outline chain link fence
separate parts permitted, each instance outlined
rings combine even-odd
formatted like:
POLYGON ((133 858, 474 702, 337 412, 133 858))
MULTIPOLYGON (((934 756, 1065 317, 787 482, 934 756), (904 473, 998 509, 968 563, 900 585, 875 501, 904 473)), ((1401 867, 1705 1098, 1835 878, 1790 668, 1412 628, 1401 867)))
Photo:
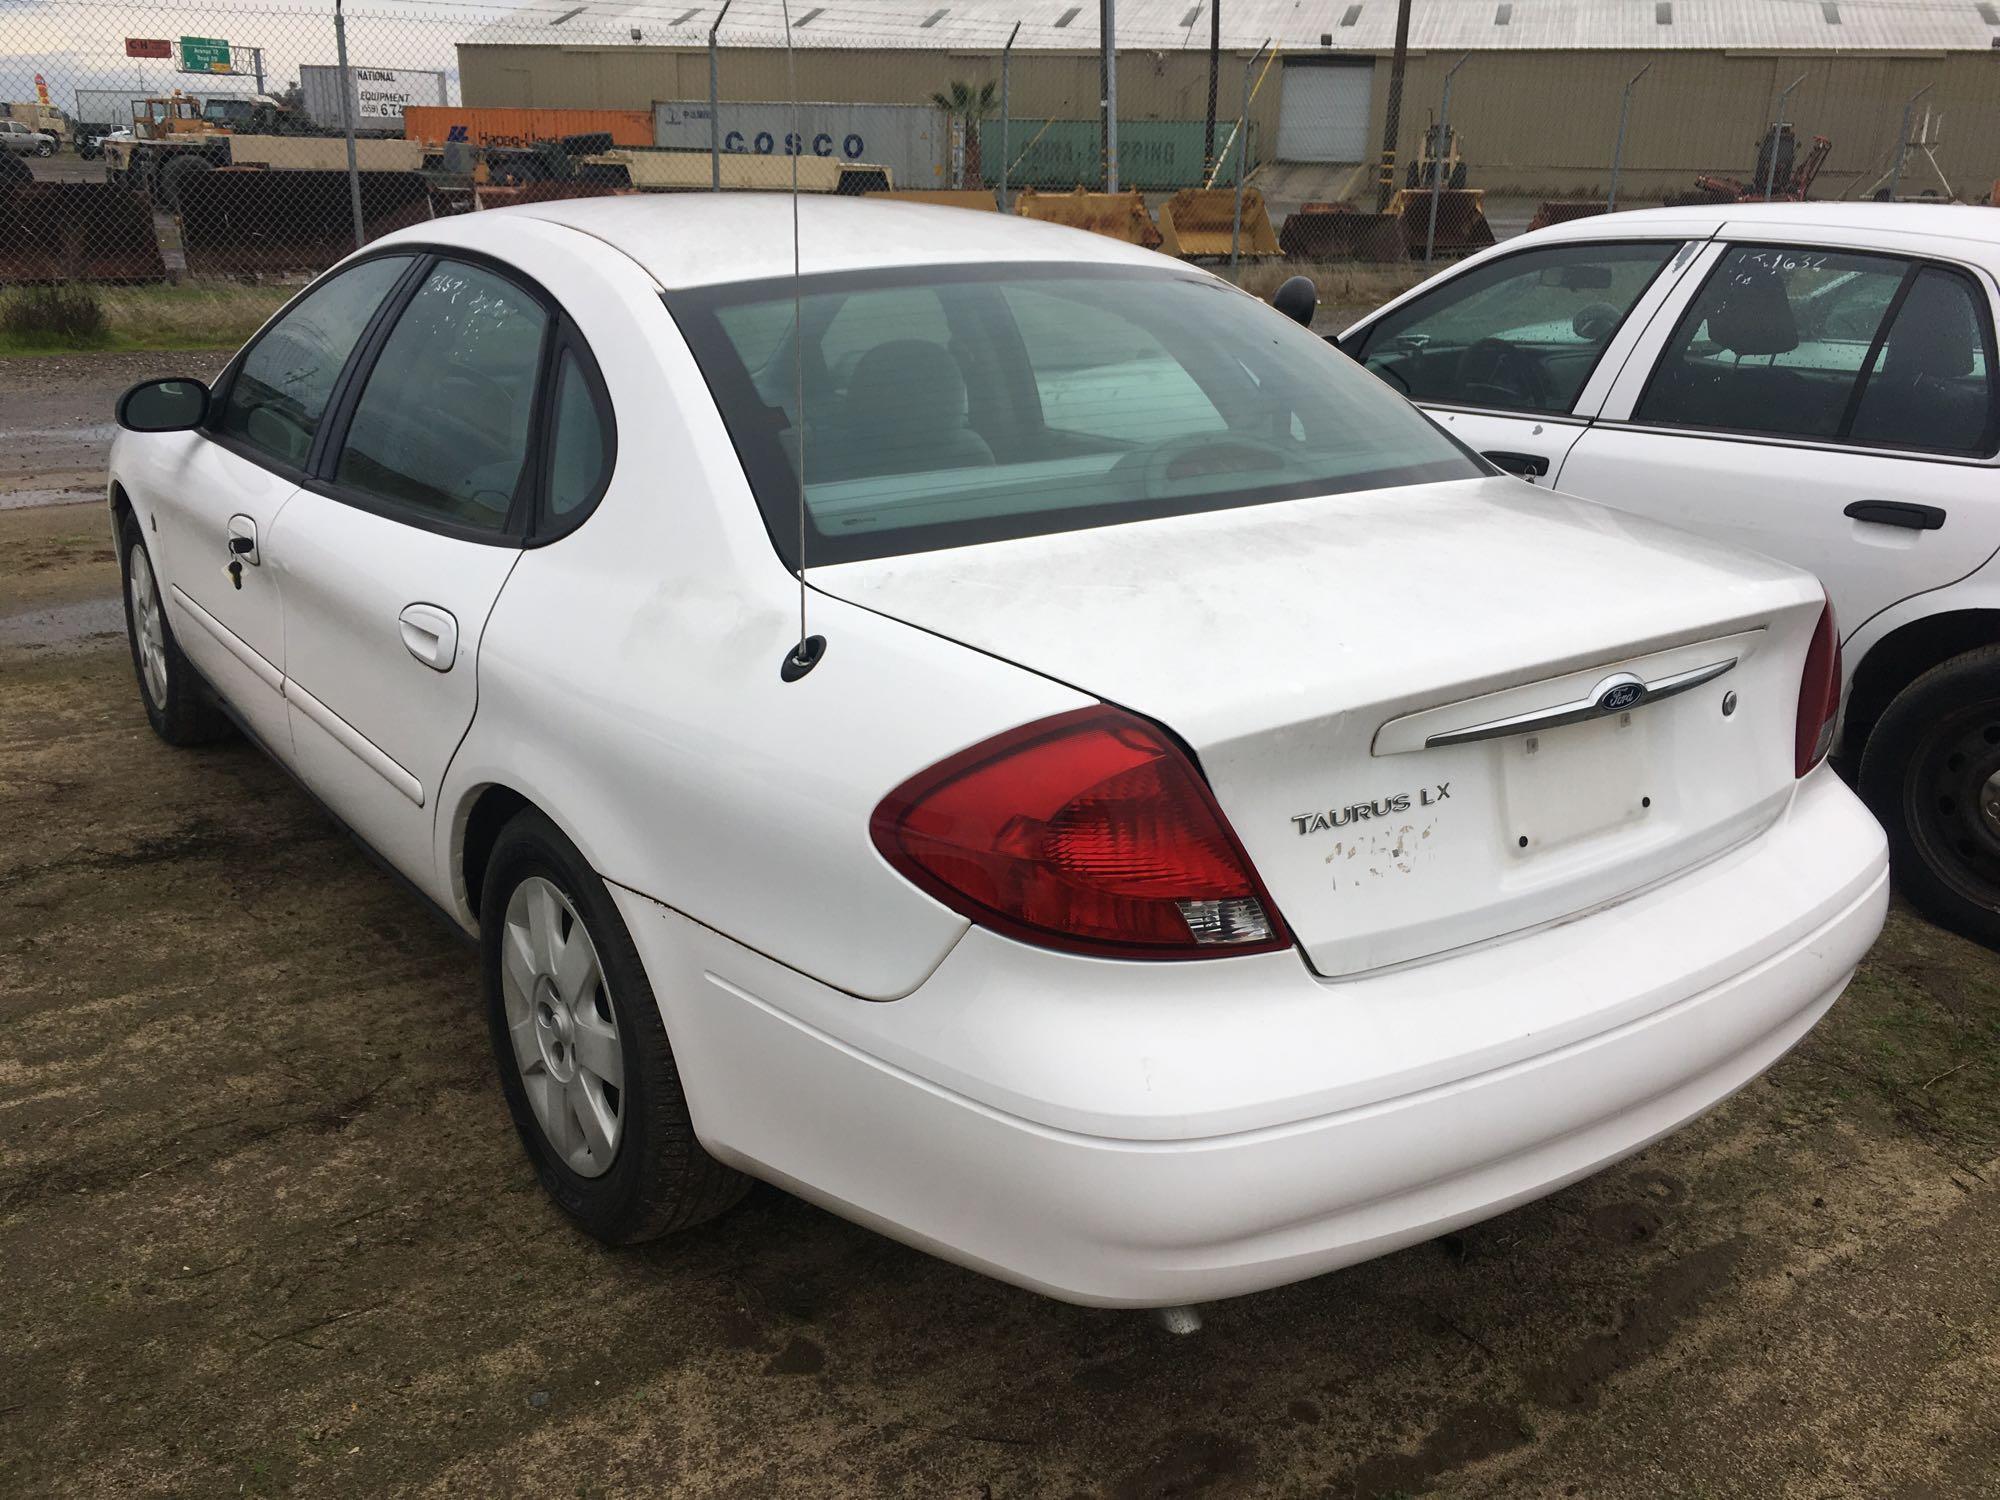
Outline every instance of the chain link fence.
POLYGON ((733 0, 696 5, 550 0, 509 8, 440 0, 345 9, 322 0, 143 8, 97 0, 18 1, 0 10, 0 338, 32 340, 37 286, 107 310, 96 332, 48 331, 48 339, 232 344, 298 285, 368 238, 425 219, 545 198, 635 192, 778 190, 909 196, 1079 225, 1220 267, 1261 288, 1304 264, 1364 301, 1454 257, 1544 223, 1627 208, 1753 199, 1916 197, 1991 203, 2000 173, 2000 14, 1990 5, 1843 0, 1770 9, 1818 13, 1823 48, 1667 46, 1674 0, 1648 0, 1651 26, 1564 45, 1522 46, 1539 1, 1441 0, 1417 10, 1405 59, 1365 30, 1385 0, 1326 6, 1322 34, 1248 41, 1222 29, 1206 4, 1046 5, 1017 16, 1003 3, 733 0), (1104 20, 1115 25, 1116 66, 1106 66, 1104 20), (1471 20, 1494 33, 1460 48, 1471 20))

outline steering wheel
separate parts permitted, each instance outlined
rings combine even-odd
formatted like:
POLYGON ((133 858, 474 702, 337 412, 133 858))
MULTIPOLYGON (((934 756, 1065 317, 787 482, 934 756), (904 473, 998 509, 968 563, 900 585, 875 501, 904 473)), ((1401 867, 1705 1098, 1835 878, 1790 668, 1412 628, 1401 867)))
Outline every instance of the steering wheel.
POLYGON ((1161 442, 1144 453, 1143 489, 1147 499, 1166 499, 1183 492, 1177 486, 1188 479, 1207 474, 1227 476, 1278 471, 1285 477, 1302 477, 1303 471, 1293 457, 1274 440, 1227 431, 1191 434, 1161 442), (1224 455, 1253 455, 1272 461, 1255 467, 1239 461, 1230 463, 1224 455), (1202 464, 1197 457, 1205 452, 1212 455, 1212 461, 1202 464))
POLYGON ((1540 405, 1546 396, 1539 364, 1506 341, 1487 337, 1468 346, 1459 363, 1457 389, 1462 397, 1487 400, 1501 406, 1540 405))
POLYGON ((1386 363, 1365 362, 1363 366, 1369 373, 1393 382, 1405 397, 1412 397, 1414 393, 1410 381, 1394 366, 1386 363))

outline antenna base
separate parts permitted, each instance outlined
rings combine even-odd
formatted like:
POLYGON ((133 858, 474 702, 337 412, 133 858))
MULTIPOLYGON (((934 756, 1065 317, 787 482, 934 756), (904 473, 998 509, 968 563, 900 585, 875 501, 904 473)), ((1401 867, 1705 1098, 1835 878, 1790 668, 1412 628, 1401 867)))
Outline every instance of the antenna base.
POLYGON ((781 666, 781 679, 786 682, 794 682, 809 674, 824 656, 827 644, 824 636, 812 635, 805 638, 787 650, 781 666))

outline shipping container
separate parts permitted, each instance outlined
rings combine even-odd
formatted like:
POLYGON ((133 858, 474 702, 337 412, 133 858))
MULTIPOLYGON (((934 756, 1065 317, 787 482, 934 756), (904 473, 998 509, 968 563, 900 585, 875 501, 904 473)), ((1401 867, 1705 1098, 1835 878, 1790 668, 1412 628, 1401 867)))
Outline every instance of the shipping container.
POLYGON ((408 139, 423 141, 433 152, 450 142, 519 148, 582 134, 609 133, 616 147, 643 147, 653 145, 653 121, 650 111, 601 109, 412 107, 404 113, 403 132, 408 139))
MULTIPOLYGON (((943 112, 928 105, 779 102, 723 102, 717 122, 722 152, 770 156, 805 155, 888 166, 898 187, 918 189, 950 186, 947 167, 948 133, 943 112)), ((654 106, 654 144, 680 150, 709 150, 711 143, 711 113, 707 101, 657 101, 654 106)))
MULTIPOLYGON (((407 108, 444 105, 447 98, 445 74, 439 71, 349 66, 348 104, 356 133, 378 135, 403 135, 403 115, 407 108)), ((303 65, 299 69, 305 112, 312 122, 323 127, 342 127, 340 70, 337 66, 303 65)))
MULTIPOLYGON (((1101 124, 1096 121, 1012 119, 1005 150, 1015 159, 1009 166, 1009 185, 1065 190, 1080 186, 1095 188, 1103 179, 1101 124)), ((1204 186, 1205 123, 1200 120, 1119 120, 1119 186, 1150 191, 1165 191, 1204 186)), ((998 184, 1003 149, 998 119, 984 121, 980 136, 983 179, 989 184, 998 184)), ((1231 139, 1235 121, 1224 119, 1217 121, 1214 147, 1223 160, 1214 178, 1214 186, 1232 186, 1239 152, 1231 139)), ((1249 141, 1249 159, 1253 168, 1258 164, 1258 136, 1253 124, 1249 141)))

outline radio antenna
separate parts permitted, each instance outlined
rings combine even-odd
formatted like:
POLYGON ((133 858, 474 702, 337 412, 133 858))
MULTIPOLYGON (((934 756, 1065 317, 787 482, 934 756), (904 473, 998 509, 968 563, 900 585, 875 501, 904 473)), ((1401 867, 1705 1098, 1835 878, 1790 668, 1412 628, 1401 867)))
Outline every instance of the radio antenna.
POLYGON ((806 566, 808 522, 806 472, 807 444, 803 366, 803 339, 798 163, 803 144, 799 99, 788 0, 781 0, 792 120, 792 126, 787 145, 791 163, 791 206, 793 259, 795 396, 797 457, 797 568, 799 587, 799 640, 781 666, 781 677, 788 682, 797 680, 812 670, 826 650, 824 637, 808 635, 806 566))

